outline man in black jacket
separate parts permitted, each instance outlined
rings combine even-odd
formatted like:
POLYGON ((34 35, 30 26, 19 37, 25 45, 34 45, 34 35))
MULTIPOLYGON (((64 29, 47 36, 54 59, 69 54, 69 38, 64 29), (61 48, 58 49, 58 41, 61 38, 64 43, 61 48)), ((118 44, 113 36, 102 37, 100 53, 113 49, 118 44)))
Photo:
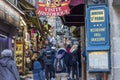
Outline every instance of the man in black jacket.
POLYGON ((53 66, 53 62, 55 50, 53 49, 52 48, 48 40, 46 40, 46 48, 45 48, 40 51, 40 55, 42 63, 44 64, 45 74, 46 79, 48 80, 54 77, 55 76, 53 66))

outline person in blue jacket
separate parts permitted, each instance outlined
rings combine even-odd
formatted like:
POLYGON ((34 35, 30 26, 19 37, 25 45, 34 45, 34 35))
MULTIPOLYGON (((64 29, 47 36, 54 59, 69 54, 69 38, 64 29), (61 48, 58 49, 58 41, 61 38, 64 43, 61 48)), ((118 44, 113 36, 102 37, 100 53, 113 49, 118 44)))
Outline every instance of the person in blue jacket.
POLYGON ((44 73, 42 69, 42 65, 41 64, 38 60, 37 58, 36 58, 33 64, 33 76, 34 80, 45 80, 44 73))

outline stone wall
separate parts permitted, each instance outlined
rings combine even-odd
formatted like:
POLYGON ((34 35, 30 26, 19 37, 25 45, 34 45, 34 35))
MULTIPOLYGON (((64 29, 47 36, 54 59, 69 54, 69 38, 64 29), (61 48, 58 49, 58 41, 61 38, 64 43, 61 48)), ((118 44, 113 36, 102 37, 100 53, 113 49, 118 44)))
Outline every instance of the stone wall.
POLYGON ((120 60, 119 62, 120 56, 120 8, 119 10, 120 4, 119 6, 117 5, 118 6, 113 6, 113 0, 109 0, 109 9, 110 23, 110 33, 111 47, 111 74, 110 72, 108 80, 119 80, 120 78, 120 60))
MULTIPOLYGON (((120 11, 119 7, 120 9, 120 5, 115 5, 113 4, 113 0, 108 0, 109 11, 109 15, 110 19, 109 18, 110 22, 110 40, 111 46, 110 44, 111 48, 110 46, 111 50, 110 49, 111 56, 111 71, 108 76, 108 80, 120 80, 120 11)), ((97 73, 93 74, 88 73, 87 76, 87 80, 98 80, 96 76, 97 76, 97 73)))

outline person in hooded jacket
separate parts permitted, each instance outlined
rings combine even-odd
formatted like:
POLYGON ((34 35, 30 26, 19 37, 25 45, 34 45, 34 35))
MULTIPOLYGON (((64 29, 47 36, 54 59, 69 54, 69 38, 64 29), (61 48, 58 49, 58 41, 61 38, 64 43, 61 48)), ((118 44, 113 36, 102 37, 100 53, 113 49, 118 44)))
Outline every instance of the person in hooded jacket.
POLYGON ((58 45, 58 49, 55 56, 54 62, 53 66, 54 64, 55 74, 55 80, 68 80, 68 73, 69 59, 69 55, 64 47, 64 45, 65 44, 61 43, 58 45), (61 64, 62 65, 62 69, 60 70, 61 69, 56 69, 60 67, 58 65, 58 61, 61 62, 60 65, 61 64), (61 61, 61 60, 62 60, 63 61, 61 61), (59 60, 60 60, 60 61, 59 61, 59 60), (58 66, 58 67, 57 67, 57 66, 58 66))
POLYGON ((43 72, 41 63, 39 61, 37 57, 36 58, 33 64, 33 76, 34 80, 45 80, 44 72, 43 72))
POLYGON ((19 72, 18 72, 15 62, 12 58, 12 51, 10 49, 6 49, 1 52, 0 63, 0 80, 20 80, 19 72))

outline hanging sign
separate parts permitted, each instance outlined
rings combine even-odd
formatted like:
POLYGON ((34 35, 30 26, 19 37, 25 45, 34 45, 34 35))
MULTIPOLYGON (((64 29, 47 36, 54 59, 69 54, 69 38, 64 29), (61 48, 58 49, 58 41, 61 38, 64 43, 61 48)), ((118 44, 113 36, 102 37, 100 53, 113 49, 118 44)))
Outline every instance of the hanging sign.
POLYGON ((36 11, 37 14, 39 15, 52 16, 62 16, 70 13, 70 9, 68 5, 69 5, 70 1, 65 1, 59 2, 61 1, 56 2, 52 2, 49 0, 49 2, 44 3, 38 2, 38 7, 36 11))

